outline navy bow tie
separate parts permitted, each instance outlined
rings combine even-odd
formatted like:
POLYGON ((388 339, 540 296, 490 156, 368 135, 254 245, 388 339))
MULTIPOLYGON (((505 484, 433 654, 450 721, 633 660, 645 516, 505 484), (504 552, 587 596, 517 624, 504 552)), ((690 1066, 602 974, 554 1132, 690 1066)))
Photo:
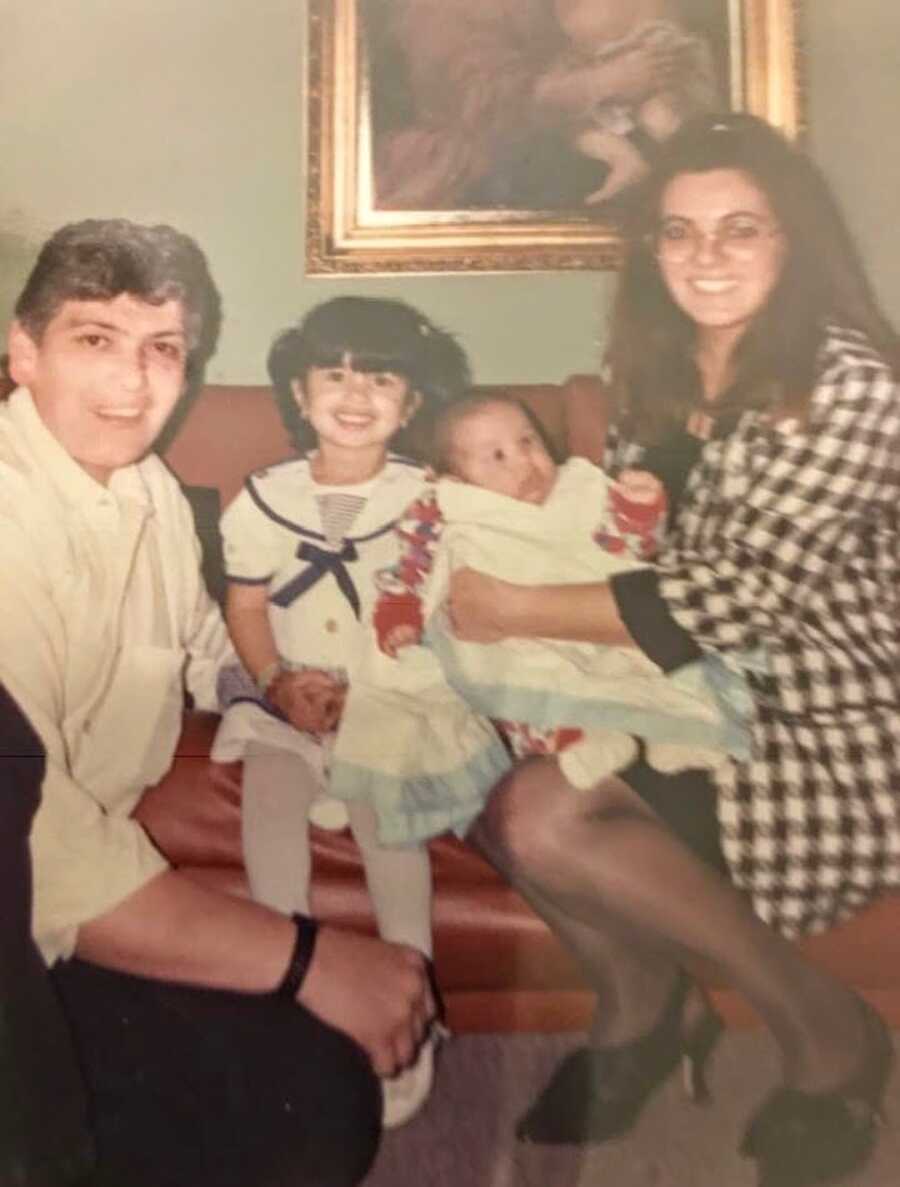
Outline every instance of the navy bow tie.
POLYGON ((339 552, 329 551, 304 540, 299 546, 296 554, 298 559, 308 561, 307 567, 269 597, 272 603, 283 608, 288 606, 329 573, 333 574, 339 588, 349 603, 358 620, 361 609, 359 594, 345 563, 358 560, 358 553, 353 543, 346 541, 339 552))

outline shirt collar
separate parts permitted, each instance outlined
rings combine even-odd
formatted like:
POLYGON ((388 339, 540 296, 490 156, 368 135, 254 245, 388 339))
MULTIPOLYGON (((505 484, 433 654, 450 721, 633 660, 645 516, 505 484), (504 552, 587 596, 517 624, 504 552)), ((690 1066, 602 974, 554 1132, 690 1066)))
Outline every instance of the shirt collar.
POLYGON ((149 503, 149 493, 138 463, 123 467, 111 474, 109 485, 105 486, 89 475, 70 455, 45 425, 27 388, 19 387, 10 396, 8 401, 9 415, 28 447, 41 471, 67 502, 83 505, 108 505, 110 492, 117 500, 125 495, 144 505, 149 503))

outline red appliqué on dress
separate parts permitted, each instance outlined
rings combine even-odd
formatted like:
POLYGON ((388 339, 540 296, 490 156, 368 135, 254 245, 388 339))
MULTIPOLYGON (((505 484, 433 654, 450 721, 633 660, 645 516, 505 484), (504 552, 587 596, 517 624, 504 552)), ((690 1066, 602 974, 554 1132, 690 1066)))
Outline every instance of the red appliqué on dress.
POLYGON ((612 522, 594 531, 593 538, 598 545, 611 554, 618 555, 628 550, 639 559, 648 560, 654 556, 659 546, 666 507, 666 495, 661 487, 658 497, 649 502, 632 500, 619 486, 611 485, 609 491, 609 502, 612 522))
POLYGON ((536 755, 555 755, 583 738, 583 732, 580 728, 566 727, 559 727, 543 730, 525 723, 502 720, 495 720, 494 724, 506 740, 514 756, 520 758, 536 755))

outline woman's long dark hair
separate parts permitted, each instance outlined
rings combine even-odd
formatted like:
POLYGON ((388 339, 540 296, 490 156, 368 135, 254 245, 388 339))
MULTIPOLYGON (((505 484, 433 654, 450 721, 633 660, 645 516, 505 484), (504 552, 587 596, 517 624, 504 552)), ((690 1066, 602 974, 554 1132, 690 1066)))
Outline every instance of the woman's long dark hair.
POLYGON ((653 240, 665 187, 677 175, 723 169, 739 170, 753 181, 766 196, 788 244, 782 273, 768 300, 740 340, 734 358, 735 382, 718 411, 783 406, 802 416, 815 385, 818 354, 827 322, 864 333, 873 348, 895 366, 900 365, 900 340, 880 310, 847 227, 824 178, 810 159, 762 119, 741 113, 725 113, 694 118, 660 148, 652 172, 638 190, 626 233, 625 257, 613 312, 611 340, 607 360, 618 404, 620 422, 632 438, 649 444, 684 422, 698 395, 698 377, 694 360, 696 325, 671 299, 654 255, 653 240))

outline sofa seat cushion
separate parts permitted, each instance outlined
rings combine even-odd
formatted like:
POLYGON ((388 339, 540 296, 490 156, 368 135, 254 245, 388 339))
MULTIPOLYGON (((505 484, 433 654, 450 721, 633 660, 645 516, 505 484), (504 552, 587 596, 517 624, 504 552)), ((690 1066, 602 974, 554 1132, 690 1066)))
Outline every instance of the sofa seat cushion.
MULTIPOLYGON (((578 987, 583 985, 573 961, 522 900, 471 846, 449 835, 433 840, 429 846, 435 891, 433 912, 437 967, 443 987, 491 989, 515 986, 535 990, 578 987)), ((134 814, 169 861, 206 884, 231 892, 246 893, 246 881, 242 870, 240 824, 240 764, 210 764, 209 748, 218 719, 213 713, 188 713, 173 768, 158 785, 146 791, 134 814)), ((313 858, 312 909, 319 918, 373 933, 374 923, 359 854, 349 830, 330 832, 310 827, 313 858)))

